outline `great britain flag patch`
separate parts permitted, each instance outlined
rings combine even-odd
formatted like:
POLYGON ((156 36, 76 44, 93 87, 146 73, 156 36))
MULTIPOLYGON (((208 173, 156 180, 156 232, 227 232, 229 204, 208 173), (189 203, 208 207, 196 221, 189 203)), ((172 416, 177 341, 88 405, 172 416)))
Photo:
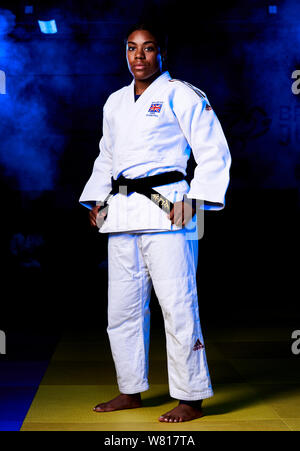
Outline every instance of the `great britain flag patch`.
POLYGON ((163 103, 164 102, 152 102, 152 103, 148 111, 148 113, 156 114, 154 113, 160 113, 163 103))

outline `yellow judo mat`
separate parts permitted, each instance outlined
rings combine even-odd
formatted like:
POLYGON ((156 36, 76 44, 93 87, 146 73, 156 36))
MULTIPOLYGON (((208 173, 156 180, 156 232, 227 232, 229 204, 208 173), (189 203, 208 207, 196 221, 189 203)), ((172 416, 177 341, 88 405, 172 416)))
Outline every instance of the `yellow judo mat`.
POLYGON ((291 350, 291 331, 289 327, 278 328, 267 327, 240 327, 203 330, 209 367, 215 395, 203 402, 204 417, 190 422, 166 424, 158 422, 158 417, 177 405, 177 401, 169 397, 167 375, 164 331, 152 330, 150 350, 150 389, 142 394, 143 407, 137 409, 100 413, 94 412, 93 407, 118 395, 114 367, 105 331, 83 332, 65 332, 53 356, 22 426, 21 431, 214 431, 253 431, 257 430, 272 431, 281 431, 300 430, 300 356, 294 355, 291 350))

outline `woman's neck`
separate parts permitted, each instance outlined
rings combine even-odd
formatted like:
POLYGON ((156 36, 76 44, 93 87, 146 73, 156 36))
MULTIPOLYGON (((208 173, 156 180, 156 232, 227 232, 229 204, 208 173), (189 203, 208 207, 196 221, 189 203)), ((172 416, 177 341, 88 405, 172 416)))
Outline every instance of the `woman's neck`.
POLYGON ((136 95, 140 95, 150 86, 152 82, 162 74, 163 73, 159 71, 157 72, 147 79, 145 80, 139 80, 135 79, 135 93, 136 95))

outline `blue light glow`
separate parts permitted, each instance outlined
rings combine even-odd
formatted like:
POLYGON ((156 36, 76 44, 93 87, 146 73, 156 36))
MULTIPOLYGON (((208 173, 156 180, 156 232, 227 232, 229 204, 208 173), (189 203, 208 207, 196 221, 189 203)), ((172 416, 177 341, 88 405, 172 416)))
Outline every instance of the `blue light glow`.
POLYGON ((277 14, 277 5, 269 5, 269 14, 277 14))
POLYGON ((46 21, 42 21, 38 20, 41 32, 47 34, 52 34, 57 33, 57 29, 55 20, 46 21))
POLYGON ((33 6, 29 5, 26 5, 25 8, 24 12, 26 13, 24 14, 33 14, 33 6))

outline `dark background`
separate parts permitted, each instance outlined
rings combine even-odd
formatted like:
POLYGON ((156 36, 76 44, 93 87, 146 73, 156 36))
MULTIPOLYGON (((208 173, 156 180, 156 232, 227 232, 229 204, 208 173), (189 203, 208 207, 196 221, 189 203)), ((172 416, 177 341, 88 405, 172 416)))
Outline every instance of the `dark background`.
MULTIPOLYGON (((110 93, 131 82, 125 59, 124 39, 129 26, 142 18, 152 19, 166 26, 169 34, 169 70, 172 77, 188 81, 206 93, 222 124, 232 155, 231 181, 225 211, 205 213, 205 235, 199 242, 198 286, 201 320, 205 325, 250 323, 254 327, 264 321, 270 324, 290 323, 292 330, 299 328, 298 296, 296 291, 298 272, 299 188, 300 96, 292 93, 292 72, 300 68, 300 4, 296 1, 229 1, 220 3, 195 1, 100 1, 1 2, 0 41, 0 69, 6 72, 6 94, 0 94, 1 252, 1 306, 0 329, 7 331, 34 330, 55 335, 66 329, 106 328, 107 282, 107 236, 88 226, 88 211, 77 202, 99 151, 98 145, 102 132, 102 107, 110 93), (36 19, 56 20, 58 32, 52 35, 41 34, 36 19), (33 14, 24 14, 25 4, 34 5, 33 14), (269 14, 269 4, 277 6, 277 14, 269 14)), ((152 307, 153 327, 162 327, 160 311, 153 292, 152 307)), ((194 163, 192 158, 188 169, 192 173, 194 163)))

